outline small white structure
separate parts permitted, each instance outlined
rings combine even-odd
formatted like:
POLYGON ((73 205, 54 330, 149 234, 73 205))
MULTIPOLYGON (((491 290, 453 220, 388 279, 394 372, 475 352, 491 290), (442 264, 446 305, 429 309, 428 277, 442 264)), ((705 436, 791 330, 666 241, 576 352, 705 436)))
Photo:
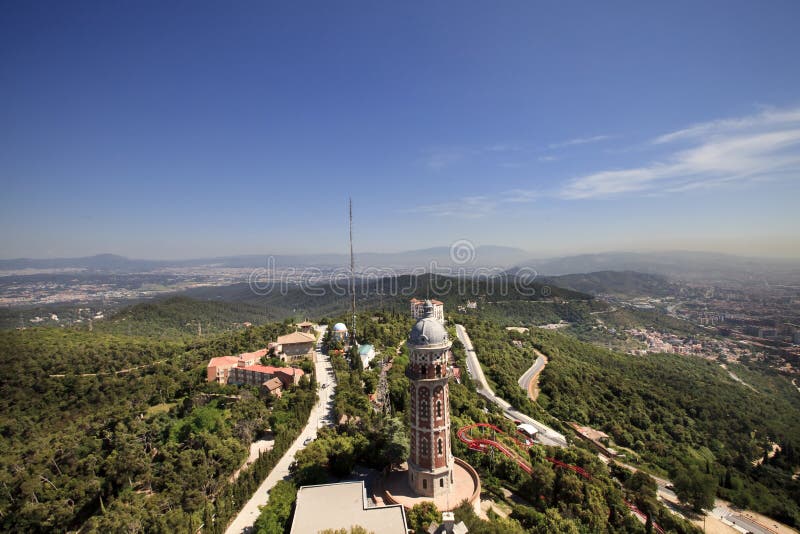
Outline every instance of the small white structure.
POLYGON ((332 335, 333 339, 340 341, 345 341, 348 336, 348 332, 347 328, 345 324, 340 322, 341 323, 337 323, 333 326, 332 335))
POLYGON ((517 426, 517 430, 522 433, 533 439, 538 432, 537 428, 530 424, 524 423, 517 426))
POLYGON ((431 523, 427 531, 430 534, 468 534, 468 529, 463 522, 455 523, 455 517, 453 512, 442 512, 442 524, 440 525, 434 522, 431 523))
POLYGON ((367 369, 371 361, 375 358, 376 354, 375 350, 373 345, 367 344, 359 346, 359 356, 361 360, 363 369, 367 369))

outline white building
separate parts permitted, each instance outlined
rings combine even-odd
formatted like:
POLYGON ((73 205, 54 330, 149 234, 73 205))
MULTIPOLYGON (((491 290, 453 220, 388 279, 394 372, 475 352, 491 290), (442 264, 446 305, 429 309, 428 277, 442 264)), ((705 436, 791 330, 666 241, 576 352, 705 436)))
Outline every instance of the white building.
MULTIPOLYGON (((414 319, 418 320, 425 317, 425 300, 421 300, 414 298, 410 302, 411 315, 414 319)), ((433 317, 442 324, 444 324, 444 319, 443 302, 436 300, 429 300, 433 306, 433 317)))
POLYGON ((371 361, 375 358, 376 354, 375 350, 373 345, 368 344, 364 344, 359 346, 359 357, 360 357, 363 369, 367 369, 371 361))
POLYGON ((355 525, 361 526, 369 532, 392 534, 407 534, 408 530, 403 505, 369 506, 363 481, 306 486, 298 489, 295 512, 290 533, 295 534, 315 533, 327 529, 337 530, 342 529, 348 530, 355 525))

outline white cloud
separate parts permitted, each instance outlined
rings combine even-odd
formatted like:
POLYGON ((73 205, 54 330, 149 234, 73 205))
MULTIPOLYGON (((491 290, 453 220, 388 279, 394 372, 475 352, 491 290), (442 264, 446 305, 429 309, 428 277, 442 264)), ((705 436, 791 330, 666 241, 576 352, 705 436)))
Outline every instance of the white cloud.
MULTIPOLYGON (((527 150, 524 146, 516 144, 504 143, 498 143, 479 147, 455 146, 434 148, 426 150, 422 159, 425 166, 430 169, 436 171, 444 169, 470 159, 486 156, 495 158, 504 155, 526 152, 527 150)), ((501 166, 508 167, 518 166, 518 164, 501 164, 501 166)))
POLYGON ((500 202, 507 203, 525 203, 534 201, 541 196, 539 192, 535 190, 514 189, 505 192, 500 195, 500 202))
POLYGON ((485 216, 494 210, 497 203, 486 196, 469 196, 454 200, 438 203, 422 205, 411 208, 406 212, 417 213, 421 213, 439 216, 456 216, 464 218, 477 218, 485 216))
POLYGON ((448 217, 452 216, 469 219, 480 218, 493 213, 501 204, 532 202, 540 196, 538 192, 533 190, 515 189, 502 192, 492 197, 486 196, 469 196, 446 202, 418 206, 405 211, 411 213, 423 213, 438 216, 448 217))
POLYGON ((546 148, 551 150, 556 149, 572 146, 595 143, 610 139, 613 137, 609 135, 596 135, 596 136, 576 138, 561 142, 557 143, 551 143, 546 148))
POLYGON ((465 151, 460 148, 444 148, 440 149, 434 149, 427 152, 424 161, 427 167, 434 170, 440 170, 450 166, 462 160, 465 156, 465 151))
POLYGON ((524 148, 519 145, 515 144, 510 144, 498 143, 500 144, 489 145, 484 147, 482 151, 487 152, 498 153, 517 152, 524 151, 524 148))
POLYGON ((672 152, 659 161, 628 169, 602 171, 583 176, 571 181, 561 192, 561 197, 574 199, 598 197, 637 192, 653 193, 678 192, 701 188, 716 187, 728 183, 758 180, 793 173, 800 175, 800 109, 779 111, 771 110, 753 116, 707 122, 661 136, 652 141, 658 145, 680 140, 693 144, 690 148, 672 152))
POLYGON ((693 125, 684 129, 662 135, 652 141, 656 144, 661 144, 684 140, 696 139, 718 134, 726 134, 738 131, 751 129, 766 128, 796 123, 800 122, 800 108, 779 110, 775 109, 767 109, 758 114, 743 117, 717 120, 693 125))

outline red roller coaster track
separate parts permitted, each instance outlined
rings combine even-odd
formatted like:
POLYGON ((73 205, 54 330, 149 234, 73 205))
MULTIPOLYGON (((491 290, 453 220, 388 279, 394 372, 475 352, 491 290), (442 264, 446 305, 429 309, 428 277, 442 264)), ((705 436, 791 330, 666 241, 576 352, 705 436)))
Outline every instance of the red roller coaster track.
MULTIPOLYGON (((529 474, 532 472, 532 468, 526 457, 524 457, 518 452, 495 440, 483 437, 475 438, 469 435, 474 428, 489 428, 497 434, 504 435, 525 451, 532 446, 527 442, 522 442, 514 436, 508 435, 501 429, 489 423, 476 423, 459 428, 456 436, 471 450, 486 453, 492 448, 498 450, 507 457, 515 461, 519 467, 529 474)), ((579 466, 572 465, 547 456, 546 460, 561 468, 568 469, 589 480, 593 479, 591 474, 579 466)), ((631 511, 645 522, 647 516, 632 503, 625 501, 625 503, 631 511)), ((664 530, 654 522, 653 529, 660 534, 664 534, 664 530)))

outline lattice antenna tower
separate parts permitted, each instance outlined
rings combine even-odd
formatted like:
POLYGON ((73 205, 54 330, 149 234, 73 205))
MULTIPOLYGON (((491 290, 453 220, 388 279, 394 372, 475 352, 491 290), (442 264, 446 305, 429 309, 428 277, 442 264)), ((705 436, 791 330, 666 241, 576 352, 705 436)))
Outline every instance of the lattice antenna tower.
POLYGON ((349 216, 349 237, 350 259, 350 282, 351 304, 351 344, 356 344, 356 303, 354 261, 353 234, 352 198, 348 198, 349 216))

